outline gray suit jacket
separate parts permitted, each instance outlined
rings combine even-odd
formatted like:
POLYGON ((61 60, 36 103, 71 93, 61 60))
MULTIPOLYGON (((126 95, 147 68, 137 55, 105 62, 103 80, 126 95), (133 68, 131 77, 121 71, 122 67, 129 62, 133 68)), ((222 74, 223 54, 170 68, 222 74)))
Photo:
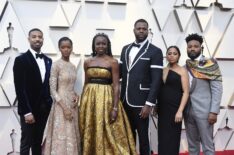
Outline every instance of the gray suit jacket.
POLYGON ((186 110, 193 110, 194 114, 199 118, 202 118, 207 119, 210 112, 218 114, 220 109, 220 105, 222 96, 223 88, 222 83, 221 81, 207 80, 206 80, 194 78, 192 80, 192 84, 190 90, 190 92, 189 109, 186 110))

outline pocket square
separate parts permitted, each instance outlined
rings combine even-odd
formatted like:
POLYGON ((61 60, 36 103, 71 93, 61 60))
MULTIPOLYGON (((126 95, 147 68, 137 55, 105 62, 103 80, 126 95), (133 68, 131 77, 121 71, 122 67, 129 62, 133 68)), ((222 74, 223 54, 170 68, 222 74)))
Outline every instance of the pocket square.
POLYGON ((142 60, 150 60, 150 58, 139 58, 142 60))

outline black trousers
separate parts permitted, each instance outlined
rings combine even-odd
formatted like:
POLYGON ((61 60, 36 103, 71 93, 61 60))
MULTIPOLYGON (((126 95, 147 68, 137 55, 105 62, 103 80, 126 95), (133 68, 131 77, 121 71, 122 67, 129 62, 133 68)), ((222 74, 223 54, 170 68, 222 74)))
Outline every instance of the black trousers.
POLYGON ((32 155, 41 155, 41 145, 43 137, 43 135, 45 127, 50 110, 50 106, 45 104, 40 104, 42 105, 38 108, 37 113, 34 113, 35 123, 31 124, 27 124, 26 125, 24 116, 20 116, 21 130, 20 152, 20 155, 29 155, 30 149, 30 147, 32 151, 32 155))
POLYGON ((128 117, 132 132, 134 136, 136 142, 136 132, 137 130, 139 141, 139 145, 140 155, 150 155, 150 151, 149 138, 148 134, 149 122, 149 117, 148 117, 144 119, 140 118, 140 113, 142 108, 134 107, 129 106, 129 105, 124 101, 123 105, 128 117))

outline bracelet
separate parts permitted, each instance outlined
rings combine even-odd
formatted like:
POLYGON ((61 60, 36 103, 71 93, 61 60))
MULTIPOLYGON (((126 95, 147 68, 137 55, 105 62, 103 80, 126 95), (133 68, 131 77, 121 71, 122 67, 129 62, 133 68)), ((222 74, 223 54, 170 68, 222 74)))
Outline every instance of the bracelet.
POLYGON ((114 112, 115 111, 118 111, 118 108, 117 107, 113 107, 114 112))

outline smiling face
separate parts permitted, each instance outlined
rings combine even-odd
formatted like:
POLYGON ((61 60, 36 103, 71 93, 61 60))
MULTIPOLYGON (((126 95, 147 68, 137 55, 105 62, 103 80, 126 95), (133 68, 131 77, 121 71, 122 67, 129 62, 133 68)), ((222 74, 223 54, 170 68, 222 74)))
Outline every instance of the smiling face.
POLYGON ((43 44, 43 39, 44 41, 43 37, 43 33, 39 31, 35 31, 37 30, 30 32, 28 39, 29 43, 30 43, 30 47, 37 52, 38 52, 40 51, 43 44))
POLYGON ((63 58, 65 59, 69 59, 70 55, 72 51, 72 45, 70 41, 68 40, 64 40, 62 41, 61 42, 59 48, 59 49, 61 52, 63 58))
POLYGON ((107 42, 108 42, 106 38, 102 36, 97 36, 94 42, 95 50, 98 56, 99 55, 103 55, 107 53, 107 45, 108 47, 107 42))
POLYGON ((173 64, 178 63, 180 57, 180 53, 179 52, 175 47, 170 47, 172 48, 169 48, 166 54, 166 58, 169 63, 169 64, 173 64))
POLYGON ((147 38, 148 34, 148 24, 144 22, 137 22, 134 27, 134 32, 137 44, 138 43, 143 41, 147 38))

